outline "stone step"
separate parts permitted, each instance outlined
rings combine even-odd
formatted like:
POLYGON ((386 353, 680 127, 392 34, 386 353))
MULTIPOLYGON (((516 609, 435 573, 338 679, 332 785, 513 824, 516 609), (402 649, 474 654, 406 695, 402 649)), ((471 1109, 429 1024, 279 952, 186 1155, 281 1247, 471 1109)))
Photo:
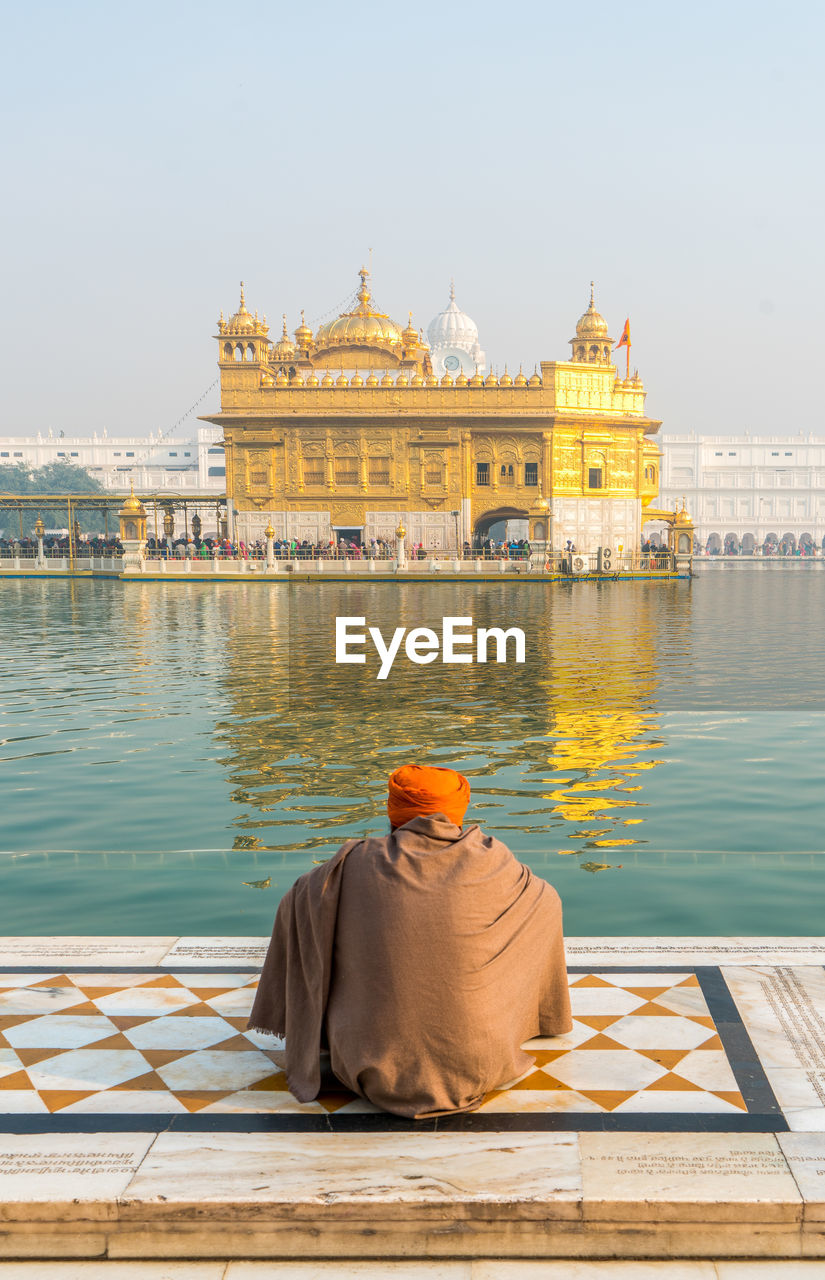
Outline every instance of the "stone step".
POLYGON ((825 1258, 825 1134, 560 1132, 458 1133, 143 1133, 5 1135, 0 1170, 0 1257, 7 1258, 185 1260, 228 1259, 404 1259, 410 1261, 499 1258, 524 1259, 825 1258))
POLYGON ((333 1261, 253 1262, 248 1261, 182 1262, 101 1261, 58 1263, 28 1262, 0 1263, 0 1280, 823 1280, 825 1263, 813 1260, 729 1261, 652 1261, 648 1260, 600 1261, 556 1261, 479 1259, 472 1261, 333 1261))

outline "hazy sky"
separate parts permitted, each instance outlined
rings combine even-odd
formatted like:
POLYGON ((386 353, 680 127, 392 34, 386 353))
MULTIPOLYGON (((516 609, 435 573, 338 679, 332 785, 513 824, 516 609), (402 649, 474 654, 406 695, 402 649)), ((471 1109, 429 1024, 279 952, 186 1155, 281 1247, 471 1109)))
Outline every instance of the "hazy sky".
MULTIPOLYGON (((597 302, 615 339, 630 316, 635 363, 648 387, 647 409, 669 432, 822 432, 823 256, 823 7, 821 3, 530 3, 446 2, 259 5, 193 0, 5 2, 0 53, 3 152, 0 433, 166 430, 216 379, 215 321, 235 309, 242 277, 249 307, 265 312, 276 331, 284 310, 294 330, 302 306, 312 326, 355 290, 357 269, 373 247, 375 298, 396 319, 425 325, 447 302, 450 276, 494 366, 563 358, 595 277, 597 302)), ((199 410, 219 405, 216 388, 199 410)))

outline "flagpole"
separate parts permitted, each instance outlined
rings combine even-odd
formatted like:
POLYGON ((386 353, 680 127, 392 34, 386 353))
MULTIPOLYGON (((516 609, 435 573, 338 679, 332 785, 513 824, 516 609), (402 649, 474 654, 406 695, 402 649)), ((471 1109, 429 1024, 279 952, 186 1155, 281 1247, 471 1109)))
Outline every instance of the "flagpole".
POLYGON ((629 382, 629 370, 630 350, 631 345, 629 341, 626 345, 627 371, 626 378, 629 382))

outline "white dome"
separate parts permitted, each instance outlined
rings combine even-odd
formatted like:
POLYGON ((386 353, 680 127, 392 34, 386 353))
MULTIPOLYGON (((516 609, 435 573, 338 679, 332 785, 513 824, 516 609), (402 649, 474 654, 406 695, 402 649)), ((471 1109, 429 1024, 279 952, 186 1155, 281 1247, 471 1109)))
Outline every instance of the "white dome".
POLYGON ((450 299, 448 307, 437 315, 431 322, 428 328, 428 337, 431 348, 435 349, 443 347, 458 347, 468 352, 479 346, 478 328, 471 318, 459 309, 455 299, 454 285, 451 284, 450 299))

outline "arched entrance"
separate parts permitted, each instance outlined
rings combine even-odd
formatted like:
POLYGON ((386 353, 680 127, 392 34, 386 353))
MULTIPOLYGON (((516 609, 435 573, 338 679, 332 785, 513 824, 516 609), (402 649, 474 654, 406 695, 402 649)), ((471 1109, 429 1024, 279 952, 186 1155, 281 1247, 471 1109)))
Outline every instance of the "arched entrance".
POLYGON ((753 556, 756 545, 756 539, 753 533, 748 532, 744 534, 742 538, 741 549, 741 554, 753 556))
POLYGON ((777 534, 773 533, 768 533, 765 538, 762 550, 764 555, 768 556, 777 554, 779 540, 777 534))
POLYGON ((782 538, 779 544, 779 554, 784 556, 793 555, 796 549, 796 539, 794 533, 785 533, 782 538))
POLYGON ((706 544, 706 554, 713 555, 717 555, 721 553, 722 549, 722 539, 718 533, 714 532, 708 536, 706 544))
POLYGON ((799 546, 800 554, 806 556, 811 556, 814 552, 814 540, 810 533, 805 532, 800 535, 799 542, 799 546))
POLYGON ((528 518, 528 510, 508 506, 503 506, 486 512, 477 519, 474 526, 474 539, 477 546, 491 536, 491 531, 495 525, 517 520, 526 522, 528 518))
POLYGON ((725 535, 724 546, 724 555, 738 555, 740 548, 739 539, 736 533, 729 533, 725 535))

